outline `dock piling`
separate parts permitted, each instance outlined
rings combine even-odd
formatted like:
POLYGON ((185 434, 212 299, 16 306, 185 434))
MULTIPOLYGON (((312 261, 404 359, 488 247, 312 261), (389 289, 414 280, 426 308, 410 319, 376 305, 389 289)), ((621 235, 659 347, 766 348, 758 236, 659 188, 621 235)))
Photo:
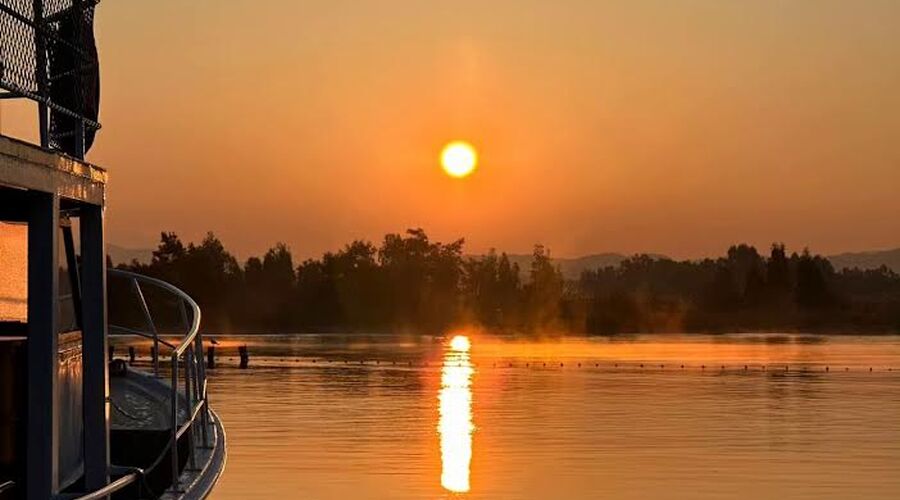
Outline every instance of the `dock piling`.
POLYGON ((243 346, 239 346, 240 368, 244 369, 248 368, 249 362, 249 356, 248 349, 246 345, 241 345, 243 346))

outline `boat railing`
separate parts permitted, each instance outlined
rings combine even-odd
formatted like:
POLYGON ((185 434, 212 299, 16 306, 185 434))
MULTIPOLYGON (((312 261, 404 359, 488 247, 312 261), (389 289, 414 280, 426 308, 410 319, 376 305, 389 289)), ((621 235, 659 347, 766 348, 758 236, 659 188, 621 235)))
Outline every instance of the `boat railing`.
POLYGON ((3 493, 4 491, 11 490, 15 485, 16 484, 12 481, 8 481, 4 482, 0 482, 0 493, 3 493))
POLYGON ((160 345, 169 349, 169 374, 171 383, 169 401, 171 412, 171 436, 167 444, 153 463, 143 470, 132 469, 100 490, 77 497, 81 500, 103 498, 142 478, 161 464, 169 452, 171 463, 172 483, 169 491, 179 492, 179 470, 178 441, 186 433, 190 433, 188 439, 189 457, 188 468, 197 469, 195 450, 199 447, 211 448, 209 427, 211 423, 206 373, 203 361, 203 338, 199 331, 201 314, 200 308, 190 296, 175 286, 162 280, 119 269, 108 269, 109 280, 124 280, 128 284, 139 307, 144 324, 142 329, 110 323, 108 327, 111 335, 135 335, 150 339, 153 344, 153 375, 160 378, 160 345), (170 342, 160 337, 160 329, 148 304, 146 293, 151 289, 164 292, 176 301, 184 332, 178 332, 180 339, 170 342), (185 416, 183 422, 179 423, 179 407, 183 403, 185 416), (183 399, 179 393, 180 381, 182 385, 183 399), (200 422, 198 437, 196 422, 200 422))

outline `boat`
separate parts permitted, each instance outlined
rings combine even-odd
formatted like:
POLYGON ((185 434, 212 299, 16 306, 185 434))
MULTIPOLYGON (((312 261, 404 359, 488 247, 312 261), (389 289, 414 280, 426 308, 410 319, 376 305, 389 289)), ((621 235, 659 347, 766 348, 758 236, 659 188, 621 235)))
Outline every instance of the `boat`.
POLYGON ((12 3, 0 0, 0 99, 27 99, 37 106, 40 145, 0 135, 0 500, 199 499, 210 495, 226 464, 226 432, 210 401, 201 328, 201 310, 189 295, 166 281, 107 267, 105 226, 108 171, 84 159, 100 126, 97 120, 99 78, 92 23, 95 0, 50 0, 12 3), (111 340, 123 335, 141 339, 151 347, 150 361, 132 365, 112 357, 111 340))

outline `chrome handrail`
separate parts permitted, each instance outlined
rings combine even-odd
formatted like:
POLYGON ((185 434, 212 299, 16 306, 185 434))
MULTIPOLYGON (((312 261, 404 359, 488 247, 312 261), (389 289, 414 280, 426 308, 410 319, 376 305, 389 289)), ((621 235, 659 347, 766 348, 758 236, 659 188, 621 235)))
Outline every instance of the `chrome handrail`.
MULTIPOLYGON (((154 376, 159 377, 160 344, 170 348, 171 406, 171 438, 156 460, 143 473, 149 473, 162 462, 164 455, 171 450, 172 484, 169 490, 179 492, 178 448, 177 441, 184 433, 190 430, 189 457, 192 468, 196 467, 197 432, 194 423, 199 419, 201 423, 200 442, 204 448, 210 448, 209 437, 210 414, 205 367, 203 363, 203 341, 200 329, 201 310, 191 297, 180 289, 165 281, 124 270, 108 269, 108 277, 129 280, 145 320, 146 331, 110 324, 109 329, 111 334, 138 335, 152 340, 154 352, 154 376), (186 330, 177 344, 160 339, 159 332, 143 292, 147 285, 166 291, 177 299, 181 317, 186 330), (179 372, 184 369, 183 394, 187 405, 184 422, 178 426, 179 372), (188 310, 190 310, 190 321, 188 321, 188 310)), ((103 488, 107 494, 116 490, 108 490, 115 482, 103 488)), ((81 498, 94 498, 95 492, 81 498)), ((118 486, 123 487, 129 483, 122 482, 118 486)))
POLYGON ((84 494, 80 496, 73 496, 64 494, 56 496, 54 500, 106 500, 114 493, 135 482, 140 478, 140 474, 136 473, 130 473, 111 482, 102 488, 89 493, 84 494))

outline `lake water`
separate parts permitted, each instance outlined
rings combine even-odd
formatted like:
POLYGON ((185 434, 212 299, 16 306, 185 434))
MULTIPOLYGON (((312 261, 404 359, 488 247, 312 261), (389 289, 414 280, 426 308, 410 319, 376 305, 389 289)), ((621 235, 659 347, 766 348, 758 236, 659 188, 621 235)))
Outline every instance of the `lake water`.
POLYGON ((507 341, 471 334, 467 339, 319 336, 220 338, 220 367, 211 371, 213 406, 224 422, 228 438, 228 464, 213 499, 284 498, 334 499, 757 498, 900 498, 900 337, 824 337, 789 335, 641 336, 624 339, 569 340, 539 343, 507 341), (251 353, 251 369, 236 368, 235 347, 247 342, 251 353))

